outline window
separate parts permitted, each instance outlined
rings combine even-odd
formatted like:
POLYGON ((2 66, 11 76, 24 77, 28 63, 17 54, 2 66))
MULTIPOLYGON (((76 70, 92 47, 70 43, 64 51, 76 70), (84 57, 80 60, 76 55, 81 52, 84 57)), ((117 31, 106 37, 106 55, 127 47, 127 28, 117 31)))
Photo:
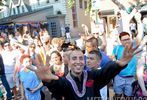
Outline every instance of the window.
POLYGON ((77 16, 76 8, 75 5, 72 9, 72 15, 73 23, 73 27, 78 27, 77 16))
POLYGON ((73 27, 78 27, 77 22, 78 21, 73 21, 73 27))
POLYGON ((58 0, 55 0, 56 3, 58 0))
POLYGON ((17 8, 18 14, 20 14, 20 10, 18 5, 17 8))
POLYGON ((51 32, 53 36, 56 36, 57 34, 56 22, 51 22, 51 32))
POLYGON ((22 8, 22 12, 25 12, 25 9, 23 5, 22 8))
POLYGON ((87 1, 84 1, 84 8, 87 9, 87 1))
POLYGON ((40 0, 36 0, 38 1, 38 5, 40 5, 40 0))
POLYGON ((79 0, 79 7, 82 8, 83 8, 83 2, 82 4, 83 0, 79 0))
POLYGON ((15 8, 13 8, 13 15, 17 14, 16 13, 15 8))
POLYGON ((48 0, 46 0, 46 3, 50 3, 50 1, 48 0))

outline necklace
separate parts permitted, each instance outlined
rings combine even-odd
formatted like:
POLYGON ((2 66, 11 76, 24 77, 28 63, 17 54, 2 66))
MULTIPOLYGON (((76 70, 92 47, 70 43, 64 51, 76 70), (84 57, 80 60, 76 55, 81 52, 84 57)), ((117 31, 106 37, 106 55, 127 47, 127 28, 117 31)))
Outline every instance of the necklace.
POLYGON ((86 91, 86 87, 87 75, 87 71, 83 71, 84 75, 83 81, 82 90, 81 92, 79 91, 77 86, 75 82, 71 76, 69 72, 66 77, 66 78, 71 84, 74 91, 78 97, 83 97, 85 95, 86 91))

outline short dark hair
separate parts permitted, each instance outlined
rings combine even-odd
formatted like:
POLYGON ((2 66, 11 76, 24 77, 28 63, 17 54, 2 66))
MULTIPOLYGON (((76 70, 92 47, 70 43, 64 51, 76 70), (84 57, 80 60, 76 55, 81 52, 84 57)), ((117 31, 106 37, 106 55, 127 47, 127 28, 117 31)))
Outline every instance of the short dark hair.
POLYGON ((120 33, 119 34, 119 38, 121 41, 122 36, 128 35, 129 36, 131 35, 127 32, 122 32, 120 33))
POLYGON ((85 41, 88 42, 95 43, 93 44, 97 46, 98 44, 98 39, 94 37, 92 37, 87 40, 85 41))
POLYGON ((90 54, 95 54, 98 58, 102 59, 102 55, 100 51, 98 50, 93 50, 88 53, 90 54))
POLYGON ((51 55, 55 53, 56 54, 60 57, 60 61, 62 61, 62 57, 60 53, 57 51, 53 51, 52 53, 51 51, 50 58, 51 56, 51 55))

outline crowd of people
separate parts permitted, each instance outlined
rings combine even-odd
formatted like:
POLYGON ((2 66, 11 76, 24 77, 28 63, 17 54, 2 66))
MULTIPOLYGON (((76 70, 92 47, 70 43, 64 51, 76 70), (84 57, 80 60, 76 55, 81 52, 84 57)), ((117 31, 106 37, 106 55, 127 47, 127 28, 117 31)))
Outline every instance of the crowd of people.
POLYGON ((50 93, 52 100, 93 100, 100 99, 105 100, 109 99, 109 88, 108 84, 111 82, 115 94, 113 98, 115 99, 128 98, 138 99, 140 97, 146 98, 147 94, 147 74, 146 70, 147 66, 147 37, 145 32, 143 32, 142 20, 141 19, 141 14, 134 8, 131 14, 127 14, 127 18, 123 16, 122 12, 117 13, 118 19, 115 29, 118 29, 117 33, 116 40, 121 41, 116 44, 114 43, 109 44, 107 41, 106 28, 106 23, 103 18, 101 18, 102 13, 100 11, 98 14, 100 19, 99 19, 95 28, 91 33, 87 34, 80 33, 80 38, 75 40, 67 38, 67 42, 64 37, 56 37, 52 38, 46 30, 42 29, 37 33, 36 31, 32 37, 29 31, 25 31, 25 34, 21 35, 18 31, 13 34, 9 34, 1 33, 0 40, 0 77, 2 84, 0 84, 4 86, 6 92, 6 96, 2 93, 2 88, 0 88, 0 95, 1 99, 13 100, 45 100, 46 97, 44 93, 47 89, 50 93), (129 22, 133 25, 131 19, 136 15, 136 26, 129 29, 129 22), (107 55, 108 45, 113 45, 112 55, 107 55))

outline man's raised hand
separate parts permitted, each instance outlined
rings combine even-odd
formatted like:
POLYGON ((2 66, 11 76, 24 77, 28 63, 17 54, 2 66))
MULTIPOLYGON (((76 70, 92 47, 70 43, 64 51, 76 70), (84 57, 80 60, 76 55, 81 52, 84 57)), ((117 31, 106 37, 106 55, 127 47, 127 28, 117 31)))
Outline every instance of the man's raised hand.
POLYGON ((142 50, 137 51, 137 50, 139 46, 135 46, 137 47, 133 48, 133 43, 129 43, 131 44, 126 44, 124 50, 123 55, 121 59, 117 61, 118 64, 123 67, 124 66, 129 63, 129 62, 132 58, 132 57, 142 51, 142 50))
POLYGON ((44 81, 58 80, 59 78, 59 77, 51 73, 50 67, 46 66, 43 67, 39 66, 37 68, 31 67, 26 67, 29 69, 35 72, 40 79, 44 81))

